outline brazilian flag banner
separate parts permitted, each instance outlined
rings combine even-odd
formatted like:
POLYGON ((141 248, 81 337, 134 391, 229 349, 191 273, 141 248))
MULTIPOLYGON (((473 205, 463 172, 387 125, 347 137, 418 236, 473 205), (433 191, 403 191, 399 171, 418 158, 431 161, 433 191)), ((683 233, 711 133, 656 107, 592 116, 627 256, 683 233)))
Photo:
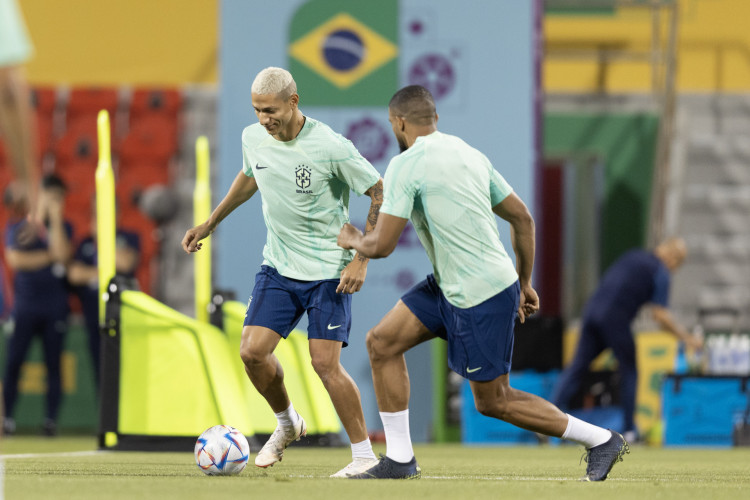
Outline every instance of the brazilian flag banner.
POLYGON ((297 83, 302 105, 319 106, 384 106, 398 87, 398 0, 381 0, 365 2, 353 2, 349 0, 311 0, 300 7, 291 20, 289 32, 289 68, 297 83))

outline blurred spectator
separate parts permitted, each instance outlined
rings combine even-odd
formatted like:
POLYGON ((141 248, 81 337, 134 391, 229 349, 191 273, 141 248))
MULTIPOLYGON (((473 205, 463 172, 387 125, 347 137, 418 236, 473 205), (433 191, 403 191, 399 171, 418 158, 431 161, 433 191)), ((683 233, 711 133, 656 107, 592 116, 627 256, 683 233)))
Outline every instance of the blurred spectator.
POLYGON ((668 309, 670 274, 681 266, 687 254, 685 242, 680 238, 670 238, 658 245, 652 252, 643 250, 631 250, 618 259, 605 273, 597 289, 590 298, 584 310, 580 336, 574 360, 563 372, 557 382, 551 400, 558 407, 566 409, 571 399, 579 388, 591 362, 606 348, 611 348, 619 364, 620 392, 624 413, 624 436, 631 443, 639 438, 634 421, 637 380, 636 353, 635 344, 630 326, 642 306, 651 304, 653 317, 661 327, 694 349, 702 349, 702 343, 691 335, 684 327, 674 320, 668 309))
MULTIPOLYGON (((21 367, 34 337, 38 335, 42 338, 45 362, 47 367, 47 407, 43 430, 45 435, 55 435, 57 431, 56 423, 61 399, 61 359, 64 337, 67 330, 68 296, 65 278, 65 270, 71 251, 72 226, 63 219, 63 209, 65 185, 57 176, 48 175, 42 181, 37 214, 42 222, 31 234, 23 230, 31 223, 24 217, 14 219, 7 225, 5 257, 9 266, 14 272, 14 302, 12 310, 13 332, 9 338, 4 383, 4 419, 3 428, 6 434, 13 434, 16 424, 12 417, 18 394, 18 385, 21 367)), ((10 204, 14 214, 23 214, 24 198, 14 198, 12 193, 4 200, 10 204)))
MULTIPOLYGON (((80 300, 88 337, 96 385, 99 386, 100 372, 100 343, 98 261, 96 227, 96 213, 95 204, 92 204, 92 211, 91 234, 81 241, 76 250, 68 270, 68 280, 73 287, 80 300)), ((135 289, 135 272, 139 262, 140 250, 140 240, 138 234, 126 230, 118 229, 116 235, 115 274, 131 279, 135 289)))
POLYGON ((25 24, 15 0, 0 0, 0 130, 4 144, 9 152, 9 159, 17 179, 20 196, 29 196, 31 201, 29 206, 32 212, 37 208, 36 198, 37 184, 37 169, 35 163, 35 150, 36 132, 31 109, 29 89, 21 65, 29 59, 32 53, 32 46, 27 35, 25 24))

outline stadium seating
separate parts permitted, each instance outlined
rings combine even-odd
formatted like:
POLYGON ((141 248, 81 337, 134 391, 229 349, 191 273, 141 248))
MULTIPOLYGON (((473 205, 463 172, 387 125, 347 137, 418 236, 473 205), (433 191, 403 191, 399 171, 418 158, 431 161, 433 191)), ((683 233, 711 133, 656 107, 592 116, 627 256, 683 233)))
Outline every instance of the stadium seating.
POLYGON ((154 89, 138 88, 133 93, 130 108, 129 117, 131 126, 145 117, 156 115, 163 116, 176 122, 182 107, 182 96, 180 92, 174 89, 154 89))
POLYGON ((99 111, 103 109, 108 111, 111 117, 114 117, 118 107, 119 101, 119 94, 117 89, 111 88, 104 88, 92 87, 90 88, 75 88, 71 90, 67 105, 66 118, 66 122, 70 123, 81 118, 91 118, 95 119, 99 111))
MULTIPOLYGON (((117 194, 120 201, 120 225, 139 234, 142 247, 141 265, 136 272, 142 291, 151 292, 151 283, 158 265, 159 246, 157 225, 139 210, 138 201, 140 194, 152 185, 172 185, 171 175, 179 149, 182 117, 186 101, 181 90, 172 88, 66 87, 40 87, 32 88, 31 99, 36 117, 38 150, 38 157, 44 173, 53 172, 61 177, 68 187, 65 212, 66 218, 73 223, 75 242, 90 232, 92 203, 95 198, 95 174, 98 156, 96 117, 101 108, 109 111, 112 135, 111 145, 116 178, 117 194)), ((6 148, 0 135, 0 191, 4 191, 12 172, 6 148)), ((4 210, 0 222, 5 227, 7 217, 4 210)))

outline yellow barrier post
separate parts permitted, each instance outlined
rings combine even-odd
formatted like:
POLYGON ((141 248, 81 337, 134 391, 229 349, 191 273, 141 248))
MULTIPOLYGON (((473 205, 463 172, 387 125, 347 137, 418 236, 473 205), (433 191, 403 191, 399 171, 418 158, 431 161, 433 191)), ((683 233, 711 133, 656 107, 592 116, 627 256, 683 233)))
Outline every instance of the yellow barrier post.
MULTIPOLYGON (((200 136, 196 141, 196 181, 193 199, 194 207, 194 225, 198 225, 207 220, 211 212, 210 169, 210 157, 209 142, 206 136, 200 136)), ((203 240, 201 250, 196 253, 194 263, 195 291, 195 314, 198 321, 209 322, 209 313, 208 308, 211 298, 211 236, 203 240)))
POLYGON ((104 294, 109 283, 115 274, 115 210, 114 177, 111 160, 110 143, 110 127, 109 116, 107 110, 101 110, 98 115, 97 123, 99 156, 95 177, 96 183, 96 209, 98 268, 99 288, 99 321, 102 326, 105 320, 105 309, 104 294))

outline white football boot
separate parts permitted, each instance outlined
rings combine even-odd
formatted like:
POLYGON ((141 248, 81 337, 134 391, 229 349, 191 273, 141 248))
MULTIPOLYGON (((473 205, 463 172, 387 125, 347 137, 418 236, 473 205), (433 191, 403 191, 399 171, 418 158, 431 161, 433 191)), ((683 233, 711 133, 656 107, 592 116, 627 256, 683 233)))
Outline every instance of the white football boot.
POLYGON ((346 478, 352 475, 359 474, 368 470, 378 464, 379 460, 376 458, 354 458, 352 462, 342 469, 329 477, 334 478, 346 478))
POLYGON ((273 433, 255 458, 255 465, 264 468, 271 466, 275 463, 282 460, 284 451, 288 445, 294 441, 299 441, 301 437, 305 436, 307 432, 306 422, 300 415, 296 425, 292 427, 282 427, 278 425, 273 433))

